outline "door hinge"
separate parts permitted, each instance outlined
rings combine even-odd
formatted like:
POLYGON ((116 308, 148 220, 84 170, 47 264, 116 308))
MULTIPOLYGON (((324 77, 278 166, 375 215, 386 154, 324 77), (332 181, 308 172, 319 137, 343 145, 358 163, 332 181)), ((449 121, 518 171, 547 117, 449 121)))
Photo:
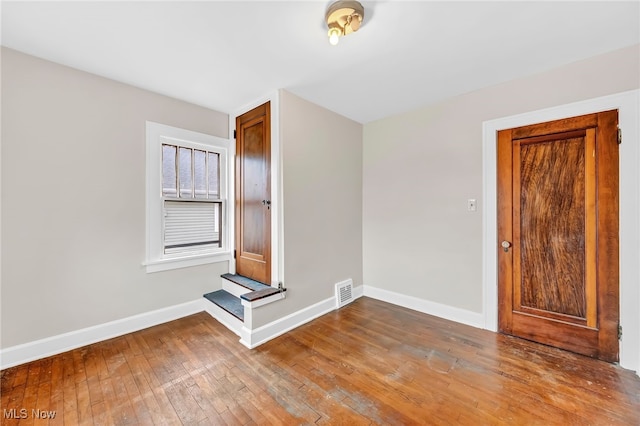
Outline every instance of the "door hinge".
POLYGON ((617 131, 617 138, 618 144, 621 144, 622 142, 622 132, 620 128, 618 128, 617 131))
POLYGON ((234 248, 233 255, 234 260, 236 257, 236 251, 234 248))
POLYGON ((618 340, 622 340, 622 327, 620 324, 618 327, 618 340))
POLYGON ((234 130, 233 137, 235 140, 237 137, 237 135, 236 130, 234 130))

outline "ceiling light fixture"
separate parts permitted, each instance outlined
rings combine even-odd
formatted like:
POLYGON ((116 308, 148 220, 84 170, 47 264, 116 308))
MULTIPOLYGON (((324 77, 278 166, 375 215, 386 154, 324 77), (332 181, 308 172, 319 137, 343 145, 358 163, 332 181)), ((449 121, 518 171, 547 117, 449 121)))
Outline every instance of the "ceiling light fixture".
POLYGON ((364 17, 364 7, 357 1, 339 0, 330 5, 325 16, 328 28, 329 41, 331 45, 337 45, 341 36, 347 35, 358 30, 360 27, 364 17))

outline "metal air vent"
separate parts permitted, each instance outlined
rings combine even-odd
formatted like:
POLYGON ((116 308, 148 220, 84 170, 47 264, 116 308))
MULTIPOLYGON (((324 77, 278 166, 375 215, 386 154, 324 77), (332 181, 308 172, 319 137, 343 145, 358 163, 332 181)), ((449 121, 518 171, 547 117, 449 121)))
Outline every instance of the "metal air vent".
POLYGON ((336 284, 335 288, 336 288, 336 301, 337 309, 353 301, 354 300, 353 293, 353 284, 351 279, 349 279, 336 284))

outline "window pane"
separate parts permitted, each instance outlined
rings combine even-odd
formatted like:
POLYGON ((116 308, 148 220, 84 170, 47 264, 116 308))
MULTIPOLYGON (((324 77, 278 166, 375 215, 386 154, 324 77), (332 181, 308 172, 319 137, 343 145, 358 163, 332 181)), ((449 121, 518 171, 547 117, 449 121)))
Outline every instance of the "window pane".
POLYGON ((188 148, 179 147, 179 168, 180 190, 180 197, 185 198, 192 198, 192 169, 191 165, 192 161, 192 150, 188 148))
POLYGON ((177 196, 176 165, 176 147, 169 145, 162 145, 162 192, 163 196, 175 197, 177 196))
POLYGON ((208 190, 208 194, 209 198, 219 198, 220 194, 219 187, 219 154, 208 152, 208 181, 209 185, 208 190))
POLYGON ((206 177, 206 152, 201 150, 194 150, 194 176, 195 198, 207 198, 206 177))

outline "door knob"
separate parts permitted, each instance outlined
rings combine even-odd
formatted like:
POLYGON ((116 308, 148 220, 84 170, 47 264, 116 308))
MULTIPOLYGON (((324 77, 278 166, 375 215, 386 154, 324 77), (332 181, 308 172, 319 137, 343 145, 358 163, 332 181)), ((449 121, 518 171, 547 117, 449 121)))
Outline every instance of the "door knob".
POLYGON ((508 252, 510 247, 511 247, 511 243, 510 242, 505 240, 506 241, 502 241, 501 245, 504 251, 507 252, 508 252))

